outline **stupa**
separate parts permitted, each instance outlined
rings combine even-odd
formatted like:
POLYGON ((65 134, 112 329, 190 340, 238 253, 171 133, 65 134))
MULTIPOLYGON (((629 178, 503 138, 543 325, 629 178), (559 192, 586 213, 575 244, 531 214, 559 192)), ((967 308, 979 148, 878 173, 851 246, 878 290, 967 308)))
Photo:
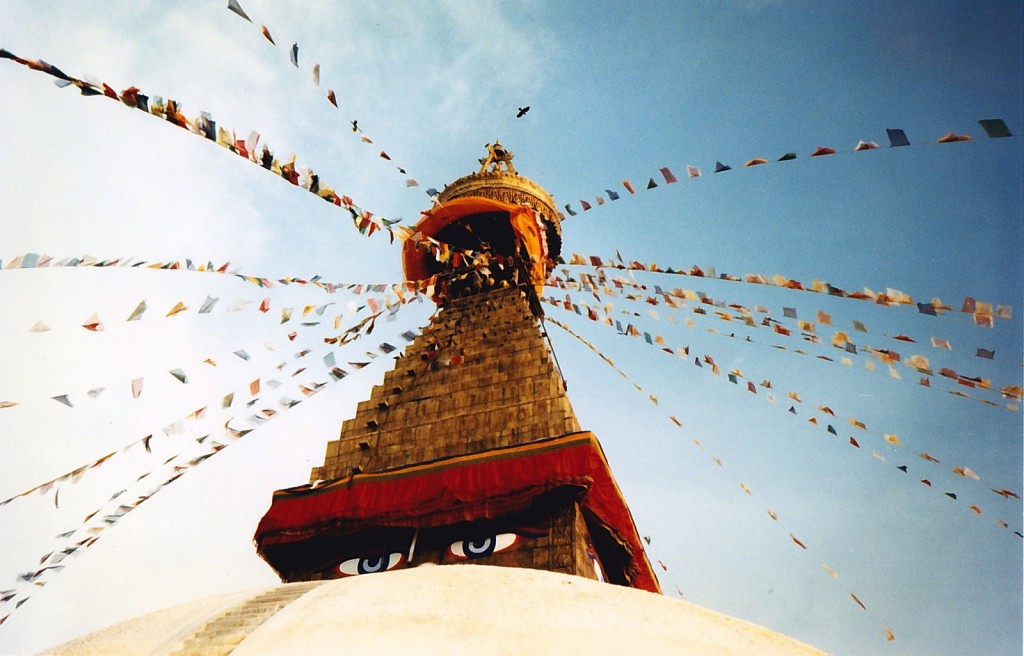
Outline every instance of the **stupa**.
POLYGON ((500 653, 563 653, 569 644, 588 653, 759 654, 821 654, 816 650, 768 630, 660 595, 660 588, 626 504, 594 434, 582 429, 569 401, 556 358, 546 334, 538 294, 561 250, 560 215, 550 194, 514 169, 513 154, 497 142, 488 145, 479 170, 444 187, 402 248, 405 277, 432 297, 440 309, 327 446, 323 465, 313 468, 309 483, 276 492, 253 537, 258 551, 284 583, 266 592, 218 597, 138 618, 63 645, 51 653, 249 654, 312 653, 458 653, 483 648, 500 653))
POLYGON ((477 172, 450 183, 417 225, 415 238, 406 241, 402 255, 406 278, 424 287, 441 309, 343 427, 339 439, 328 443, 323 467, 314 468, 309 485, 278 492, 255 534, 259 552, 287 582, 326 579, 431 563, 467 562, 558 571, 656 592, 660 590, 627 508, 593 434, 581 430, 545 332, 538 294, 561 248, 559 217, 549 193, 514 170, 511 153, 495 142, 477 172))

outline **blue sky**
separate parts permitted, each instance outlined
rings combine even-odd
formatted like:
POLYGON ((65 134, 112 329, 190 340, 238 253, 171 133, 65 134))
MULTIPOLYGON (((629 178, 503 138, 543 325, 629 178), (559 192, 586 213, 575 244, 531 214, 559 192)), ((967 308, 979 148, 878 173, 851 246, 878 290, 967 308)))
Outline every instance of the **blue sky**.
MULTIPOLYGON (((809 317, 826 310, 838 328, 860 320, 870 328, 860 343, 916 355, 1001 384, 1021 383, 1022 232, 1024 20, 1020 3, 651 2, 636 8, 622 3, 242 3, 275 36, 276 48, 221 2, 110 2, 97 6, 7 1, 0 9, 0 46, 24 57, 45 59, 74 75, 177 99, 191 118, 203 110, 242 137, 255 128, 283 160, 293 151, 326 182, 376 214, 412 223, 428 202, 423 190, 474 171, 484 144, 499 139, 516 154, 515 166, 573 208, 610 188, 624 197, 565 221, 565 251, 679 266, 826 280, 846 290, 897 288, 924 302, 937 296, 958 310, 964 297, 1013 306, 1014 318, 983 329, 958 312, 933 317, 848 299, 719 281, 636 274, 640 283, 702 291, 716 299, 809 317), (913 147, 853 153, 858 139, 885 142, 885 128, 904 128, 913 147), (976 120, 1004 118, 1015 138, 987 141, 976 120), (971 143, 935 144, 948 131, 974 135, 971 143), (659 188, 624 194, 623 178, 641 188, 654 176, 659 188), (300 71, 287 62, 290 43, 300 43, 300 71), (375 143, 360 143, 349 127, 353 118, 375 143), (681 181, 660 185, 661 166, 669 166, 681 181), (954 343, 952 353, 932 348, 932 335, 954 343), (818 146, 834 147, 836 156, 808 158, 818 146), (993 361, 973 357, 977 346, 996 350, 993 361), (312 63, 321 63, 321 88, 309 80, 312 63), (699 166, 704 176, 686 180, 685 166, 699 166), (774 163, 745 170, 754 156, 774 163), (734 170, 712 175, 717 160, 734 170), (335 88, 339 110, 323 98, 335 88), (790 150, 796 161, 773 162, 790 150)), ((597 432, 654 558, 666 593, 775 629, 836 654, 1018 654, 1021 650, 1021 541, 994 519, 1021 530, 1021 502, 997 497, 985 485, 1021 490, 1021 414, 949 395, 938 376, 930 391, 902 364, 896 381, 879 362, 875 372, 812 358, 839 352, 692 314, 692 305, 672 312, 616 297, 612 311, 692 354, 687 362, 553 307, 548 315, 571 325, 660 401, 657 407, 571 337, 549 326, 581 424, 597 432), (773 380, 775 405, 691 364, 704 353, 755 381, 773 380), (838 438, 808 424, 817 404, 836 407, 838 438), (955 477, 952 465, 971 466, 983 482, 955 477), (721 469, 692 444, 695 437, 723 461, 721 469), (886 446, 882 433, 898 434, 906 448, 886 446), (847 417, 861 418, 870 430, 852 433, 847 417), (753 344, 708 332, 750 334, 753 344), (799 391, 804 403, 787 403, 786 391, 799 391), (941 465, 919 459, 920 450, 940 457, 941 465)), ((272 367, 289 346, 276 317, 232 314, 156 316, 179 300, 274 298, 275 307, 359 300, 291 287, 265 291, 222 276, 131 270, 5 270, 17 254, 229 261, 246 274, 389 283, 402 277, 397 247, 358 235, 344 214, 207 142, 102 98, 85 98, 9 61, 1 61, 0 145, 4 160, 0 200, 0 295, 5 311, 0 398, 25 401, 0 412, 4 448, 0 492, 3 499, 128 443, 272 367), (112 393, 67 409, 48 397, 102 385, 119 390, 144 371, 148 392, 136 400, 112 393), (220 361, 216 376, 184 364, 240 348, 253 352, 252 363, 220 361), (109 325, 101 335, 74 328, 95 310, 109 325), (143 323, 119 324, 142 298, 154 309, 143 323), (192 374, 187 387, 156 375, 178 365, 192 374), (48 334, 25 332, 39 318, 56 327, 48 334)), ((137 614, 202 596, 274 584, 249 541, 273 489, 303 483, 335 432, 387 365, 383 359, 280 416, 204 463, 119 522, 0 627, 0 653, 24 653, 137 614)), ((141 460, 63 490, 60 512, 36 496, 3 507, 2 589, 50 548, 52 535, 76 527, 85 511, 147 465, 141 460)), ((430 308, 413 305, 340 362, 427 320, 430 308)))

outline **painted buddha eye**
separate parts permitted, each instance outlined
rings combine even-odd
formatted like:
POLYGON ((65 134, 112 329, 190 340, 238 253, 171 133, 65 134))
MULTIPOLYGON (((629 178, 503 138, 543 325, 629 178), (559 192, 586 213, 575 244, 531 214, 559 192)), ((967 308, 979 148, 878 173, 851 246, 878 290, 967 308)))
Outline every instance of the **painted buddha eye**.
POLYGON ((339 573, 343 576, 353 576, 388 571, 396 568, 405 562, 405 554, 396 552, 388 554, 381 554, 377 556, 353 558, 342 562, 338 566, 339 573))
POLYGON ((448 555, 461 560, 481 558, 510 549, 520 542, 521 538, 517 533, 503 533, 494 535, 486 536, 475 539, 460 540, 451 544, 448 549, 448 555))

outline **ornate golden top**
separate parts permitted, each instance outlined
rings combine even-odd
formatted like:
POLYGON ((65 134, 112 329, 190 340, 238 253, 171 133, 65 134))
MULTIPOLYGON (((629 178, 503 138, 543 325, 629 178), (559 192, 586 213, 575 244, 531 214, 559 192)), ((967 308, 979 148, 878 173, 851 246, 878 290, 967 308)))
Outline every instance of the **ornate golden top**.
POLYGON ((488 167, 491 167, 491 171, 500 171, 502 163, 508 172, 515 174, 516 172, 512 164, 514 153, 505 150, 498 140, 493 144, 486 144, 485 146, 488 150, 488 156, 478 160, 482 165, 478 173, 483 173, 487 171, 488 167))
POLYGON ((478 160, 482 166, 478 172, 458 179, 447 185, 436 198, 438 202, 443 203, 458 198, 469 196, 478 196, 517 205, 524 204, 528 205, 536 211, 544 221, 552 227, 555 239, 559 242, 553 252, 558 253, 560 249, 560 222, 563 218, 550 194, 537 183, 517 173, 511 163, 514 153, 505 149, 499 141, 486 145, 488 152, 486 157, 478 160))

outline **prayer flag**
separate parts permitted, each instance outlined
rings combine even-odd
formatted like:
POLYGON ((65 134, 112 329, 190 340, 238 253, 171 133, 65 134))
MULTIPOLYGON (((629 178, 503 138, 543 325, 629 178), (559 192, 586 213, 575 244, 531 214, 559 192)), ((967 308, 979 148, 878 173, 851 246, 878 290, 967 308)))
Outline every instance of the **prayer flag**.
POLYGON ((670 169, 666 167, 662 167, 660 170, 667 184, 671 184, 677 182, 677 179, 670 169))
POLYGON ((951 131, 937 140, 937 143, 951 143, 955 142, 968 141, 974 139, 969 135, 959 135, 951 131))
POLYGON ((694 166, 688 165, 687 170, 688 177, 693 178, 701 177, 701 173, 698 167, 694 166))
POLYGON ((623 180, 622 183, 624 187, 629 193, 633 194, 637 193, 632 183, 628 180, 623 180))
POLYGON ((610 200, 614 201, 619 199, 619 194, 614 191, 606 189, 607 190, 605 190, 610 200))
POLYGON ((319 86, 320 82, 320 64, 316 63, 313 67, 312 72, 314 85, 319 86))
POLYGON ((235 13, 242 18, 250 22, 252 22, 246 13, 239 4, 237 0, 228 0, 228 9, 235 13))
POLYGON ((732 169, 732 167, 721 163, 720 161, 716 161, 715 173, 721 172, 728 171, 732 169))
POLYGON ((298 69, 298 47, 297 43, 293 43, 290 52, 290 60, 293 65, 298 69))
POLYGON ((1008 128, 1002 119, 983 119, 978 121, 985 131, 989 138, 1003 138, 1012 136, 1008 128))
POLYGON ((853 150, 857 151, 861 151, 875 149, 879 148, 879 146, 875 141, 867 142, 860 140, 853 150))
POLYGON ((655 182, 653 178, 649 178, 649 180, 646 187, 648 190, 655 188, 658 186, 655 182))
POLYGON ((894 147, 907 146, 911 145, 903 129, 885 129, 890 142, 890 147, 894 147))
POLYGON ((204 302, 198 312, 200 314, 209 313, 219 299, 208 296, 204 302))
POLYGON ((787 152, 776 161, 789 161, 794 160, 798 157, 795 152, 787 152))
POLYGON ((168 372, 182 383, 185 384, 189 381, 188 380, 187 376, 183 370, 179 368, 175 369, 171 370, 168 372))
POLYGON ((67 395, 60 395, 52 397, 51 398, 69 407, 74 407, 73 404, 67 395))
POLYGON ((763 158, 755 158, 746 162, 745 167, 750 167, 767 163, 767 160, 763 158))
POLYGON ((131 389, 133 398, 139 398, 142 392, 143 388, 143 379, 142 377, 131 380, 131 389))
POLYGON ((98 314, 93 313, 82 326, 88 330, 95 332, 104 330, 104 327, 102 323, 98 318, 98 314))
POLYGON ((174 306, 165 316, 170 317, 180 313, 188 309, 186 305, 182 301, 178 301, 174 306))
POLYGON ((276 45, 276 44, 269 32, 268 28, 264 25, 261 25, 261 31, 264 37, 273 44, 276 45))
POLYGON ((995 351, 982 348, 977 348, 976 356, 987 359, 993 359, 995 351))
POLYGON ((566 204, 564 207, 567 213, 571 216, 575 216, 578 214, 572 210, 569 204, 566 204))
POLYGON ((327 98, 331 104, 337 108, 338 106, 334 90, 332 89, 328 89, 327 98))
POLYGON ((814 157, 835 154, 836 151, 832 148, 819 146, 811 155, 811 157, 814 157))
POLYGON ((979 476, 968 467, 953 466, 952 472, 957 475, 966 478, 971 478, 975 480, 980 480, 979 476))

